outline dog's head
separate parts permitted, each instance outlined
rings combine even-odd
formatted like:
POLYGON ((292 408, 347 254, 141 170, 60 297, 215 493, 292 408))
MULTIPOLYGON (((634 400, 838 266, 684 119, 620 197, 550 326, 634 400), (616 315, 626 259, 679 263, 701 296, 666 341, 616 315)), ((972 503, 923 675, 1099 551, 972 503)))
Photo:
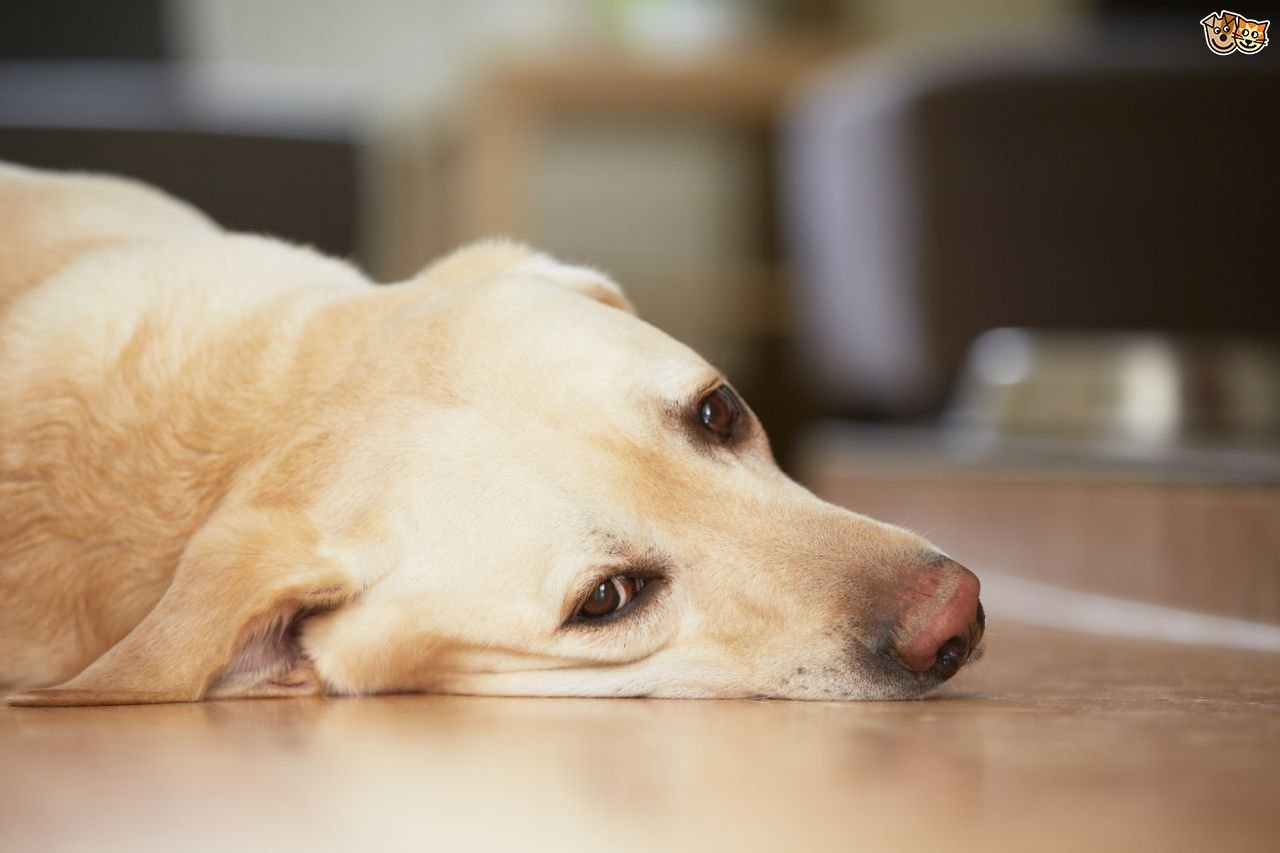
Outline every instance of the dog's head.
MULTIPOLYGON (((886 698, 915 696, 948 679, 974 654, 984 630, 978 580, 910 532, 826 504, 787 478, 775 464, 762 426, 722 374, 689 349, 638 319, 617 287, 596 271, 561 264, 513 244, 492 243, 465 249, 400 286, 371 289, 355 281, 301 291, 310 302, 266 317, 252 353, 229 356, 258 392, 227 384, 211 411, 236 423, 208 425, 211 434, 230 435, 244 458, 218 508, 188 540, 168 589, 143 621, 72 681, 9 697, 16 704, 102 704, 320 692, 442 691, 497 694, 703 697, 886 698)), ((239 259, 243 275, 282 271, 299 280, 336 276, 334 267, 294 250, 241 238, 219 256, 239 259)))
POLYGON ((976 578, 914 534, 824 503, 780 473, 760 423, 722 374, 693 352, 633 315, 617 287, 596 271, 563 265, 509 244, 488 244, 462 251, 406 288, 406 306, 384 318, 365 366, 378 390, 368 393, 358 445, 315 508, 317 524, 339 530, 362 526, 370 574, 353 603, 307 620, 301 640, 326 684, 345 692, 431 690, 492 694, 831 698, 915 696, 949 678, 978 646, 983 623, 976 578))
POLYGON ((1237 15, 1224 11, 1221 15, 1212 13, 1206 16, 1201 22, 1204 29, 1206 43, 1213 52, 1223 55, 1232 53, 1236 49, 1237 15))

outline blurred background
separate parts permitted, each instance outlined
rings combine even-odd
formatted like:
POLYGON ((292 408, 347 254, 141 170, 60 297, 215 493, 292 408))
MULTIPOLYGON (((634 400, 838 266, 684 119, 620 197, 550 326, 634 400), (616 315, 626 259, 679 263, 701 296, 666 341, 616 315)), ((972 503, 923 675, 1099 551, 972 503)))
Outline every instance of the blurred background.
MULTIPOLYGON (((614 274, 649 321, 692 345, 727 372, 764 420, 783 466, 830 500, 922 531, 976 570, 1238 619, 1280 623, 1280 304, 1275 259, 1280 191, 1280 50, 1215 55, 1205 44, 1205 4, 1094 0, 489 0, 135 0, 0 4, 0 157, 33 165, 135 175, 197 204, 230 229, 272 232, 354 260, 382 282, 404 278, 452 247, 481 236, 508 235, 614 274)), ((1257 4, 1233 10, 1254 18, 1273 17, 1257 4)))

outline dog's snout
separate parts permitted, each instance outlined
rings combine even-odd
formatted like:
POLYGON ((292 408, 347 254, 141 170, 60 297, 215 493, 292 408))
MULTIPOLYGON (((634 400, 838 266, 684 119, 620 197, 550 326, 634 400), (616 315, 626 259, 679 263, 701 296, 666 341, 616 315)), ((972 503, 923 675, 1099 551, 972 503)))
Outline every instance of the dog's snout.
POLYGON ((914 574, 901 586, 894 598, 897 611, 885 650, 905 669, 944 680, 954 675, 969 658, 982 636, 985 625, 985 615, 979 599, 980 581, 971 571, 947 559, 914 574))

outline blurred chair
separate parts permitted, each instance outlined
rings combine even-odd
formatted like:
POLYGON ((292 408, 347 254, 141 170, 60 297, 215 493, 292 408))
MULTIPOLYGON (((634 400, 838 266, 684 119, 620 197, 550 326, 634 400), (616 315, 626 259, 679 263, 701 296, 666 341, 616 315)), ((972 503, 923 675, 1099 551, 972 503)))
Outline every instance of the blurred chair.
POLYGON ((1252 55, 1215 56, 1207 49, 1197 21, 1188 19, 1169 37, 1150 27, 1085 31, 1051 41, 1027 38, 948 58, 885 56, 836 68, 804 94, 790 114, 782 161, 787 232, 798 278, 794 292, 799 369, 822 413, 909 417, 937 414, 973 341, 986 330, 1006 326, 1076 330, 1142 330, 1273 338, 1280 332, 1280 276, 1273 253, 1280 216, 1280 47, 1252 55))

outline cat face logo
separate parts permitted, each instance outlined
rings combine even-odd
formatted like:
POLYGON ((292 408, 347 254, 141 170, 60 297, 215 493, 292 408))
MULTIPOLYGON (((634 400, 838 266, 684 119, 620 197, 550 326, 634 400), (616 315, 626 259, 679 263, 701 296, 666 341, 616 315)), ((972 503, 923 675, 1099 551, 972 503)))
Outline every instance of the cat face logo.
POLYGON ((1266 31, 1270 21, 1255 21, 1239 17, 1235 38, 1237 50, 1244 53, 1256 53, 1267 45, 1266 31))
POLYGON ((1211 13, 1201 20, 1206 42, 1211 51, 1220 55, 1226 55, 1236 51, 1248 54, 1257 53, 1267 45, 1266 32, 1270 22, 1266 20, 1260 21, 1249 19, 1235 12, 1224 10, 1218 13, 1211 13))

